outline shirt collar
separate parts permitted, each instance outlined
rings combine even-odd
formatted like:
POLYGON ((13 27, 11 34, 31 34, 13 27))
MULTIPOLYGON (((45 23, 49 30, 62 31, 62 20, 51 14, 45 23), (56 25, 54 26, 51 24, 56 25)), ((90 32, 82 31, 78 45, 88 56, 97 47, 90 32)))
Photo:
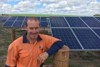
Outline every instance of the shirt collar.
MULTIPOLYGON (((23 43, 29 43, 29 40, 27 38, 27 34, 26 32, 23 36, 23 43)), ((41 35, 38 35, 37 40, 37 41, 41 41, 43 39, 39 36, 41 35)))

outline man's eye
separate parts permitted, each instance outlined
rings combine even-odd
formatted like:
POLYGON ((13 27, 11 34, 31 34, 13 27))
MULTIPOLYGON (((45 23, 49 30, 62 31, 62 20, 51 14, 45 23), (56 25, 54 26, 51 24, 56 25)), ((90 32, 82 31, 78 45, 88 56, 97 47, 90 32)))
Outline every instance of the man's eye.
POLYGON ((37 29, 38 29, 38 27, 34 28, 37 29))
POLYGON ((34 28, 29 28, 32 29, 34 28))
POLYGON ((34 27, 36 28, 30 28, 31 30, 34 29, 38 29, 38 27, 34 27))

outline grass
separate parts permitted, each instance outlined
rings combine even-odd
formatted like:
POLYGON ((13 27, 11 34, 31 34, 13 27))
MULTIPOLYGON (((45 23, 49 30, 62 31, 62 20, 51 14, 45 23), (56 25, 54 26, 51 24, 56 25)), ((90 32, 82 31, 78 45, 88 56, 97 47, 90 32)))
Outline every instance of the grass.
POLYGON ((44 17, 57 16, 79 16, 77 15, 72 15, 60 14, 5 14, 3 15, 10 16, 31 16, 40 17, 44 17))
POLYGON ((4 67, 5 61, 6 58, 8 45, 9 45, 11 41, 10 32, 9 31, 11 30, 7 29, 1 27, 2 25, 0 22, 0 67, 4 67))

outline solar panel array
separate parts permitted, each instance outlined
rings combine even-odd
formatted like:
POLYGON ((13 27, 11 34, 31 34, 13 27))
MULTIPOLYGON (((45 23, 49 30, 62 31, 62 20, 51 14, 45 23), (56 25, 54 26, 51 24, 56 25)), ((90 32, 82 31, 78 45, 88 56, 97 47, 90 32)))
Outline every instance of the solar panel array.
MULTIPOLYGON (((47 27, 49 26, 51 30, 52 36, 56 37, 62 40, 63 40, 64 43, 72 50, 100 50, 100 17, 39 17, 37 18, 41 21, 40 22, 41 27, 47 27)), ((3 27, 12 27, 19 28, 24 27, 27 17, 19 17, 15 16, 17 17, 6 17, 6 18, 7 19, 3 20, 4 18, 2 17, 0 17, 0 20, 3 21, 4 21, 4 23, 3 27)))
MULTIPOLYGON (((18 16, 20 17, 16 16, 13 16, 15 17, 0 17, 0 19, 3 23, 4 21, 3 27, 8 27, 11 28, 9 27, 13 28, 11 27, 16 28, 20 28, 24 27, 27 17, 23 16, 18 16), (4 18, 4 19, 3 20, 3 18, 4 18)), ((49 23, 48 22, 47 17, 37 17, 41 22, 40 23, 41 27, 48 27, 49 23)))
POLYGON ((5 16, 0 16, 0 20, 1 22, 5 22, 9 17, 5 16))
POLYGON ((63 40, 66 45, 70 47, 68 48, 71 48, 71 50, 100 50, 100 17, 63 17, 63 21, 61 22, 62 21, 58 21, 56 22, 53 17, 53 19, 52 18, 49 20, 54 20, 55 21, 51 21, 52 25, 54 25, 56 26, 51 26, 53 36, 54 36, 63 40), (65 25, 63 26, 58 26, 64 23, 65 24, 66 22, 66 27, 65 25), (58 23, 57 25, 54 24, 58 23))

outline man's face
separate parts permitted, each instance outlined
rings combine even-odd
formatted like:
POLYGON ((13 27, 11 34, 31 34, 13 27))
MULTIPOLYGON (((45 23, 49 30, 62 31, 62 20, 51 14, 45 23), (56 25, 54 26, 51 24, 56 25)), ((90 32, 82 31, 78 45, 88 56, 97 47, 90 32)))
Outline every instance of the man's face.
POLYGON ((27 27, 26 28, 28 37, 31 39, 36 39, 39 33, 39 27, 40 29, 39 22, 39 21, 32 20, 28 20, 27 23, 27 27))

